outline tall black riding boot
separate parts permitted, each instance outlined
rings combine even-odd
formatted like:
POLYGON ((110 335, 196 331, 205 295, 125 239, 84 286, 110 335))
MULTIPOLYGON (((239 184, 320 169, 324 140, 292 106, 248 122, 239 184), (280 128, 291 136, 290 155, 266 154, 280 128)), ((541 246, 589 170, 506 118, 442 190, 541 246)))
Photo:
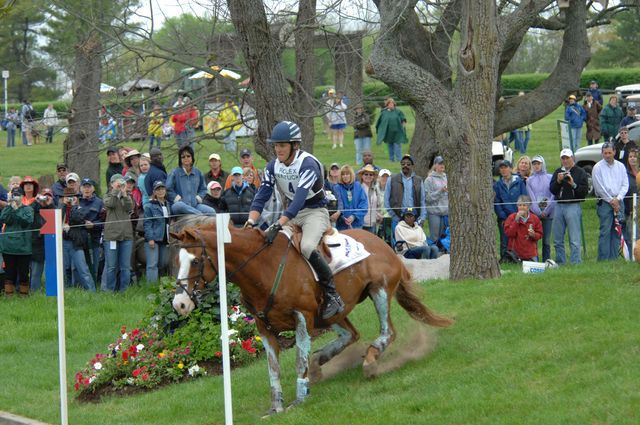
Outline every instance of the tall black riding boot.
POLYGON ((326 261, 318 251, 314 250, 309 257, 309 261, 316 272, 318 276, 320 285, 322 286, 325 292, 325 301, 322 316, 323 319, 328 319, 344 310, 344 304, 339 294, 337 293, 333 279, 333 275, 329 266, 326 261))

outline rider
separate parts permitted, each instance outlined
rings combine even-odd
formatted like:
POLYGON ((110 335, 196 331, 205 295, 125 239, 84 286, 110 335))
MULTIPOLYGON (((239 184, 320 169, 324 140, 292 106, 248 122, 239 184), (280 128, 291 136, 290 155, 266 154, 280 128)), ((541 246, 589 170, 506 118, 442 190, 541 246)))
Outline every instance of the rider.
POLYGON ((246 226, 251 227, 257 223, 265 204, 271 197, 274 190, 280 190, 289 201, 289 205, 279 219, 266 230, 265 239, 270 245, 284 225, 299 225, 302 229, 301 252, 317 273, 319 281, 325 292, 325 300, 322 318, 327 319, 344 310, 344 304, 336 290, 331 269, 324 258, 316 248, 323 234, 330 226, 329 214, 326 208, 327 202, 323 188, 324 181, 320 162, 312 155, 300 149, 301 131, 296 123, 288 121, 281 121, 273 129, 269 140, 274 146, 276 158, 267 164, 262 182, 251 206, 249 217, 246 226))

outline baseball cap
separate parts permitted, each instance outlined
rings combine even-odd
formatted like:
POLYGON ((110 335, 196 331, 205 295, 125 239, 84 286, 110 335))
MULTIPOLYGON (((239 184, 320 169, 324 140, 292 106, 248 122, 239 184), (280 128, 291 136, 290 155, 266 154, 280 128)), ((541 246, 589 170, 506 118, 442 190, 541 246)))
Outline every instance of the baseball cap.
POLYGON ((152 148, 151 148, 149 153, 151 157, 152 156, 157 155, 161 155, 162 153, 162 152, 159 148, 155 147, 154 147, 152 148))
POLYGON ((113 183, 118 181, 123 183, 124 181, 124 177, 120 174, 114 174, 110 179, 110 183, 113 183))
POLYGON ((563 149, 562 150, 560 153, 560 158, 564 157, 565 156, 569 157, 573 157, 573 153, 571 149, 567 148, 563 149))
POLYGON ((632 104, 630 104, 627 106, 627 110, 628 109, 636 110, 636 106, 632 104))
POLYGON ((66 182, 73 181, 71 180, 78 182, 80 181, 78 174, 72 172, 72 173, 67 174, 66 178, 66 182))
POLYGON ((162 180, 158 180, 153 183, 153 190, 155 190, 161 187, 165 187, 166 189, 166 185, 162 180))
POLYGON ((219 182, 215 181, 212 181, 208 183, 207 188, 209 190, 217 189, 217 188, 221 189, 222 187, 219 182))
POLYGON ((335 162, 330 165, 330 169, 333 169, 334 167, 339 169, 340 167, 341 166, 337 163, 335 162))
POLYGON ((136 183, 136 177, 134 175, 127 173, 124 177, 124 181, 127 182, 131 182, 136 183))
POLYGON ((575 95, 569 95, 567 99, 577 100, 575 99, 577 99, 575 95))
POLYGON ((216 153, 212 153, 209 157, 208 159, 210 160, 214 159, 220 161, 221 161, 221 159, 220 155, 216 153))
POLYGON ((56 170, 65 169, 65 170, 67 169, 67 165, 64 163, 58 163, 56 169, 56 170))
POLYGON ((379 177, 382 177, 384 175, 391 176, 391 171, 387 169, 381 169, 379 172, 379 177))
POLYGON ((115 146, 110 146, 109 148, 108 146, 106 153, 109 154, 113 153, 117 153, 119 149, 115 146))
POLYGON ((96 182, 93 180, 89 178, 83 178, 81 182, 81 186, 88 185, 90 185, 94 187, 96 186, 96 182))
POLYGON ((537 155, 533 157, 532 162, 538 162, 543 163, 544 161, 543 157, 541 155, 537 155))
POLYGON ((410 207, 408 208, 403 209, 402 214, 402 216, 408 215, 409 214, 415 216, 415 213, 414 208, 410 207))
POLYGON ((410 160, 413 166, 414 162, 414 161, 411 155, 410 154, 406 154, 402 156, 401 161, 402 161, 406 159, 410 160))
POLYGON ((242 175, 243 173, 242 167, 236 166, 231 169, 231 175, 234 175, 238 174, 242 175))
POLYGON ((510 161, 506 160, 501 160, 503 161, 499 161, 498 166, 501 167, 503 166, 510 167, 512 166, 510 161))
POLYGON ((251 156, 251 151, 249 149, 245 148, 240 151, 240 157, 247 156, 251 156))
POLYGON ((444 164, 444 160, 442 156, 436 156, 434 159, 433 163, 436 164, 444 164))

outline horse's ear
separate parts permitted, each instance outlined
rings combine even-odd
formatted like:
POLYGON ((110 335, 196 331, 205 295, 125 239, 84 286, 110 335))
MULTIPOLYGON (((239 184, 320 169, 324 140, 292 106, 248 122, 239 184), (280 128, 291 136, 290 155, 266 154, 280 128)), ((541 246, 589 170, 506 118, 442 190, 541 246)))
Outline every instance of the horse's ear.
POLYGON ((199 239, 199 238, 194 228, 185 228, 182 233, 183 233, 183 241, 188 237, 189 237, 196 240, 199 239))
POLYGON ((169 232, 169 235, 170 237, 180 241, 182 241, 184 237, 184 232, 177 233, 171 232, 169 232))

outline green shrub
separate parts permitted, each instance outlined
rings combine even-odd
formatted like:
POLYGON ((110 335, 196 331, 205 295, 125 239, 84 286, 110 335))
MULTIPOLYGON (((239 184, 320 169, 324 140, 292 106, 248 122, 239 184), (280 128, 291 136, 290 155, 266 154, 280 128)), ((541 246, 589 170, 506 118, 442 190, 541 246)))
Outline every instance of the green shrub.
MULTIPOLYGON (((597 69, 585 71, 582 73, 580 81, 580 88, 586 90, 589 86, 590 81, 594 80, 598 81, 600 89, 604 91, 613 91, 616 87, 624 85, 640 83, 640 68, 613 68, 609 69, 597 69)), ((533 90, 542 84, 547 78, 549 74, 511 74, 502 76, 502 94, 506 96, 517 94, 518 91, 529 91, 533 90)))

